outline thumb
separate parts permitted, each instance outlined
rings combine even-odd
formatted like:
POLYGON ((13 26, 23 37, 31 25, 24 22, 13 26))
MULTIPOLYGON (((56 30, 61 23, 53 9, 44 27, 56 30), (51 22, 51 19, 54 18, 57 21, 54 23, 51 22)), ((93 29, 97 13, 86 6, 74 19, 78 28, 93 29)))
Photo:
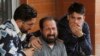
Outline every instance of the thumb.
POLYGON ((42 43, 40 39, 39 38, 38 36, 38 42, 41 46, 42 44, 42 43))
POLYGON ((35 51, 35 48, 29 48, 29 50, 34 51, 35 51))

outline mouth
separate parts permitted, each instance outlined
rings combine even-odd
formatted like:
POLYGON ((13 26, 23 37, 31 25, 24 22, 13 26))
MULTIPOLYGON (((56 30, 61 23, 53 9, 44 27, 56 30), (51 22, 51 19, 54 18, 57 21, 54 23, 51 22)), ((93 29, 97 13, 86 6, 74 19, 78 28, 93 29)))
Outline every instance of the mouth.
POLYGON ((54 39, 56 37, 53 35, 50 36, 49 34, 48 38, 50 39, 54 39))

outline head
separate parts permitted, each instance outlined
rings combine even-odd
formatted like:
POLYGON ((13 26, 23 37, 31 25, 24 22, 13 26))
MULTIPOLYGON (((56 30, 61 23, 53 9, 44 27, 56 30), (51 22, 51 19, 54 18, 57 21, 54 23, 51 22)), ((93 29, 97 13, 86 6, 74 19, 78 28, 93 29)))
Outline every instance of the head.
POLYGON ((18 26, 22 33, 27 33, 29 29, 30 31, 31 28, 34 24, 36 20, 35 18, 37 17, 37 13, 35 9, 26 4, 22 4, 15 10, 14 15, 14 19, 16 22, 18 26))
POLYGON ((39 23, 40 28, 42 35, 43 40, 47 42, 49 44, 53 43, 57 40, 57 36, 58 34, 56 22, 53 17, 45 17, 41 19, 39 23))
POLYGON ((71 4, 71 5, 68 9, 68 17, 69 23, 74 23, 78 25, 78 26, 82 26, 84 22, 85 18, 85 6, 84 8, 83 4, 75 2, 76 3, 71 4))

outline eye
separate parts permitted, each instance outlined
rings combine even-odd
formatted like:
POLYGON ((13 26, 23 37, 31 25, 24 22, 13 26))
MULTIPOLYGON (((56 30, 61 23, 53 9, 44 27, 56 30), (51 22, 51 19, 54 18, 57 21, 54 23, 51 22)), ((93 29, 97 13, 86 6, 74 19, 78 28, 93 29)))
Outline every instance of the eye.
POLYGON ((83 18, 79 17, 76 19, 80 20, 83 18))
POLYGON ((52 29, 55 30, 54 26, 52 29))

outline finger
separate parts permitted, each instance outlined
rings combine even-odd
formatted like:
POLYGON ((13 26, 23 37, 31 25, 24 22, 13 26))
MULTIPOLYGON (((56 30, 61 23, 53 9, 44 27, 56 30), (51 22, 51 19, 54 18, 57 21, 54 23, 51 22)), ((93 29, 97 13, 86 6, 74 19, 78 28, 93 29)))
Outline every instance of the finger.
POLYGON ((35 48, 29 48, 29 50, 34 51, 35 51, 35 48))
POLYGON ((40 49, 42 45, 41 40, 39 38, 38 36, 36 40, 33 41, 35 42, 31 44, 38 48, 40 49))
POLYGON ((34 50, 35 50, 39 49, 37 47, 33 45, 32 48, 34 48, 34 50))
POLYGON ((34 46, 38 49, 42 48, 41 47, 41 44, 38 42, 34 42, 36 43, 32 44, 33 48, 34 46))
POLYGON ((38 36, 38 42, 41 46, 42 44, 42 43, 40 39, 39 38, 38 36))
POLYGON ((29 47, 32 45, 29 43, 28 46, 29 47))

